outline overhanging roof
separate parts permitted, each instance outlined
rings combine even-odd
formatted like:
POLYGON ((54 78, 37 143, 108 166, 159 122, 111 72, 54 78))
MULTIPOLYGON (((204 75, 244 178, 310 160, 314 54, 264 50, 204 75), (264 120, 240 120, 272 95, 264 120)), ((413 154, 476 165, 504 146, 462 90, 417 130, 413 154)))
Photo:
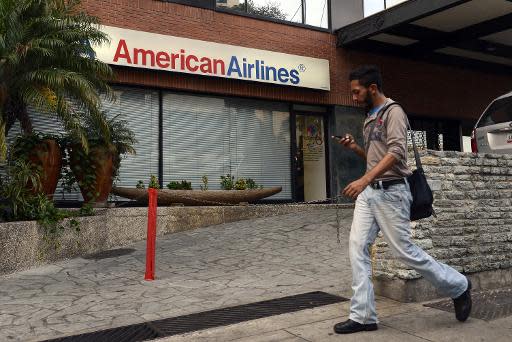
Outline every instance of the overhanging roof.
POLYGON ((337 30, 337 46, 393 55, 481 70, 512 74, 512 0, 409 0, 399 5, 373 15, 337 30))

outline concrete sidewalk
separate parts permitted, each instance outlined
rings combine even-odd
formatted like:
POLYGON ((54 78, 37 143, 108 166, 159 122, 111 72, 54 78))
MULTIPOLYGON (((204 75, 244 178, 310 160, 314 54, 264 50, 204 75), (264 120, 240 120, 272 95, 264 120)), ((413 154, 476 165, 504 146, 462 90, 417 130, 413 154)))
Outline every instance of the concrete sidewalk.
POLYGON ((323 209, 275 217, 242 221, 167 235, 157 240, 156 264, 156 281, 144 281, 145 257, 145 241, 128 247, 136 250, 131 254, 98 260, 74 259, 18 273, 0 278, 0 341, 38 341, 61 336, 77 334, 164 318, 172 317, 319 290, 338 294, 349 293, 351 279, 346 250, 351 210, 343 210, 342 245, 336 242, 336 211, 323 209))
MULTIPOLYGON (((336 210, 316 210, 307 212, 219 225, 165 236, 157 240, 156 281, 144 281, 145 246, 143 242, 129 247, 135 250, 127 255, 95 260, 79 258, 42 267, 0 278, 0 341, 35 341, 90 332, 170 317, 174 317, 314 291, 322 291, 350 298, 351 274, 347 252, 351 210, 342 210, 341 245, 336 242, 336 210)), ((379 331, 345 336, 333 335, 332 328, 334 323, 347 318, 349 302, 266 318, 164 339, 164 341, 331 341, 383 340, 482 341, 510 341, 512 322, 510 318, 487 322, 471 318, 465 325, 457 322, 452 314, 424 307, 420 304, 403 304, 382 298, 377 298, 382 327, 379 331)))
POLYGON ((338 335, 333 332, 333 325, 339 321, 346 320, 349 309, 349 302, 331 305, 289 314, 270 317, 230 326, 217 328, 158 340, 160 342, 187 342, 198 341, 202 342, 225 341, 248 342, 265 342, 274 341, 299 342, 312 341, 316 342, 343 341, 373 341, 377 342, 404 341, 416 342, 427 341, 443 341, 458 342, 485 341, 508 342, 512 340, 512 317, 503 318, 488 322, 472 318, 463 323, 458 322, 452 313, 442 311, 425 307, 419 303, 405 304, 382 298, 377 298, 377 308, 380 320, 379 330, 372 332, 364 332, 347 335, 338 335))

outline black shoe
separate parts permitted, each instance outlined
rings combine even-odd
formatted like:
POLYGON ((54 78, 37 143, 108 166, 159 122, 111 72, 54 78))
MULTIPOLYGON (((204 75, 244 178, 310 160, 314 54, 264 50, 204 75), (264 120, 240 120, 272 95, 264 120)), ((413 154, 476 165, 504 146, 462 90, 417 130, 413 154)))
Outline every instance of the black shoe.
POLYGON ((455 311, 456 319, 462 322, 466 321, 470 314, 472 307, 471 290, 472 286, 471 281, 467 277, 468 285, 466 290, 458 297, 453 299, 455 311))
POLYGON ((347 334, 354 333, 362 331, 374 331, 378 329, 378 328, 377 324, 373 323, 374 324, 361 324, 357 322, 350 320, 346 320, 348 321, 337 323, 334 327, 334 332, 338 334, 347 334))

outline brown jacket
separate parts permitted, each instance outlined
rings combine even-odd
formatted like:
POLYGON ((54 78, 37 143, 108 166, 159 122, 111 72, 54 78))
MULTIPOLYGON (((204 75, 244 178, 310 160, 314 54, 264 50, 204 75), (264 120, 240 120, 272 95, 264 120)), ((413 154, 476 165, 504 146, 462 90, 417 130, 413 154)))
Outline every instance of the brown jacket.
MULTIPOLYGON (((409 176, 412 172, 407 165, 407 115, 399 105, 389 107, 384 113, 375 113, 367 118, 364 123, 363 133, 367 158, 367 172, 377 165, 384 157, 388 153, 392 155, 398 160, 391 169, 387 171, 376 179, 376 181, 383 180, 397 179, 409 176), (374 123, 375 125, 371 139, 369 139, 370 132, 374 123), (376 119, 379 114, 379 120, 376 119)), ((388 99, 383 107, 393 102, 391 99, 388 99)))

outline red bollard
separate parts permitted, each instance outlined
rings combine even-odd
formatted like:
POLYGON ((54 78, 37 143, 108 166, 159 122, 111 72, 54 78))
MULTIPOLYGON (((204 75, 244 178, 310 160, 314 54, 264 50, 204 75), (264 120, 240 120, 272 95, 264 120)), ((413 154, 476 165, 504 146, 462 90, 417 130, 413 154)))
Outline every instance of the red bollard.
POLYGON ((155 280, 155 254, 156 234, 157 200, 157 190, 153 188, 148 188, 148 196, 149 200, 148 207, 148 217, 147 240, 146 261, 146 265, 145 280, 155 280))

